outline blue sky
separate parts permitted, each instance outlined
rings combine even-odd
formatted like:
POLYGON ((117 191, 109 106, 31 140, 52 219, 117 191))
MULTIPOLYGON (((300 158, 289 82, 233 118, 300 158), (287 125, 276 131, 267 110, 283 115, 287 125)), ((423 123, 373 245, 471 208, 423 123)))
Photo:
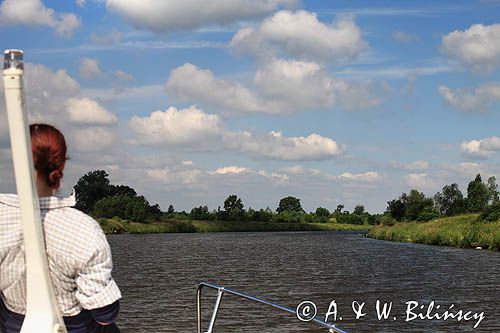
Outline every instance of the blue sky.
MULTIPOLYGON (((60 127, 68 138, 70 158, 61 192, 68 193, 81 175, 90 170, 105 169, 114 183, 128 184, 165 209, 171 204, 180 210, 206 204, 215 210, 229 194, 239 194, 247 208, 275 208, 281 197, 293 194, 301 199, 305 210, 344 204, 348 210, 361 203, 371 212, 383 212, 386 202, 415 187, 431 196, 448 184, 458 182, 463 192, 478 171, 485 178, 499 175, 500 135, 500 1, 298 1, 294 0, 174 1, 165 2, 112 0, 77 1, 3 0, 0 6, 0 40, 3 48, 19 48, 25 50, 27 103, 32 121, 45 121, 60 127)), ((0 190, 14 191, 4 105, 0 107, 0 190)))

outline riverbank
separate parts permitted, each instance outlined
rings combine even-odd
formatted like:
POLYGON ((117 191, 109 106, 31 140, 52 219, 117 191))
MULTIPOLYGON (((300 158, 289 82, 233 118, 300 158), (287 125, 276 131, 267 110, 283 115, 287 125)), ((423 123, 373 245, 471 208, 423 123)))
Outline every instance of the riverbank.
POLYGON ((433 245, 440 245, 464 248, 480 248, 500 251, 500 220, 495 222, 484 222, 479 220, 479 215, 475 214, 469 214, 457 216, 437 219, 426 222, 401 222, 391 226, 378 225, 372 228, 368 233, 368 237, 376 239, 401 242, 409 242, 433 245))
POLYGON ((335 223, 276 223, 254 222, 211 221, 181 220, 172 220, 161 222, 147 223, 138 223, 116 219, 98 219, 99 223, 106 234, 128 233, 135 234, 160 233, 177 233, 182 232, 186 233, 193 232, 255 232, 278 231, 366 231, 370 230, 371 226, 367 225, 339 224, 335 223))

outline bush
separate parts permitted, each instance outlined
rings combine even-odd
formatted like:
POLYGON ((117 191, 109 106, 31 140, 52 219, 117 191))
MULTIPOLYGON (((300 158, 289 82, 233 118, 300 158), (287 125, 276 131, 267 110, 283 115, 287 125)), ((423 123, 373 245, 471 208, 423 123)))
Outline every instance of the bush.
POLYGON ((103 218, 102 218, 97 219, 97 220, 101 227, 104 233, 109 234, 116 234, 126 232, 126 227, 123 225, 127 222, 123 221, 114 219, 110 220, 103 218))
POLYGON ((273 217, 273 222, 284 223, 297 223, 304 222, 305 216, 306 214, 302 212, 290 211, 286 211, 275 214, 273 217))
POLYGON ((315 220, 321 223, 327 223, 330 217, 330 213, 328 209, 322 207, 318 207, 314 215, 315 215, 315 220))
POLYGON ((383 215, 380 219, 380 224, 387 226, 393 226, 396 222, 396 221, 392 216, 388 215, 383 215))
POLYGON ((420 221, 426 222, 437 218, 440 217, 440 213, 439 212, 436 208, 432 207, 425 207, 419 215, 418 214, 417 220, 420 221))
POLYGON ((120 195, 116 196, 112 196, 99 200, 94 207, 94 216, 108 218, 117 217, 128 220, 139 222, 149 222, 155 220, 159 220, 161 217, 161 211, 157 205, 150 206, 147 200, 142 196, 132 197, 125 195, 120 195))
POLYGON ((215 215, 211 214, 209 211, 207 206, 200 206, 192 209, 189 215, 189 217, 193 220, 213 220, 215 219, 215 215))
POLYGON ((364 221, 363 217, 355 214, 343 213, 339 214, 335 214, 335 218, 337 222, 337 223, 344 224, 351 224, 360 225, 364 224, 364 221))
POLYGON ((383 215, 373 214, 375 215, 368 215, 367 218, 367 223, 370 225, 376 225, 381 223, 380 221, 383 215))
POLYGON ((247 220, 249 221, 262 222, 268 222, 272 220, 273 215, 272 211, 268 210, 261 209, 257 211, 258 210, 249 209, 247 213, 247 220))
POLYGON ((491 222, 494 221, 500 220, 500 202, 496 202, 496 203, 486 207, 481 214, 480 217, 482 220, 491 222))

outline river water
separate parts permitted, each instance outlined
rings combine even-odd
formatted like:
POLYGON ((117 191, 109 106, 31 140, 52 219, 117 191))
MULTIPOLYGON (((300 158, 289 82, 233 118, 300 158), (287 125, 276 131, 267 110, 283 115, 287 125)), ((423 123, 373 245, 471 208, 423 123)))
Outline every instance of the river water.
MULTIPOLYGON (((500 332, 500 253, 495 252, 389 242, 368 239, 357 233, 309 232, 237 233, 118 235, 109 236, 114 262, 114 277, 123 293, 119 323, 123 332, 196 332, 196 287, 199 282, 204 281, 247 293, 294 308, 303 301, 311 301, 316 304, 318 316, 323 318, 333 300, 337 306, 337 324, 350 332, 500 332), (417 319, 405 321, 420 313, 424 318, 432 300, 435 304, 429 315, 471 311, 468 320, 417 319), (389 305, 392 301, 392 310, 387 320, 377 320, 376 300, 389 305), (357 319, 352 308, 352 301, 365 304, 361 310, 365 315, 357 319), (418 302, 418 307, 407 312, 407 307, 415 304, 410 301, 418 302), (484 319, 473 329, 483 311, 484 319)), ((230 295, 224 295, 214 332, 328 332, 315 324, 300 321, 293 315, 279 312, 230 295)), ((209 310, 215 299, 215 291, 203 289, 204 324, 208 324, 209 310)))

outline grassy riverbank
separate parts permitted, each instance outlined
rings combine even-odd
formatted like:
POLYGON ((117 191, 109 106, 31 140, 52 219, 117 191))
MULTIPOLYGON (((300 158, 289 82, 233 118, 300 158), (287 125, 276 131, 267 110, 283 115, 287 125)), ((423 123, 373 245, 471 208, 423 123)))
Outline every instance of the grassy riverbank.
POLYGON ((481 247, 485 249, 500 250, 500 220, 495 222, 486 222, 480 221, 478 214, 467 214, 458 216, 436 219, 425 223, 419 222, 403 222, 390 226, 379 225, 372 228, 367 236, 377 239, 401 242, 409 242, 467 248, 472 248, 481 247))
POLYGON ((274 223, 252 222, 209 221, 179 220, 171 220, 163 222, 145 223, 138 223, 115 219, 98 219, 99 222, 105 233, 109 234, 118 233, 131 233, 135 234, 150 233, 167 233, 190 232, 253 232, 276 231, 367 231, 372 227, 367 225, 338 224, 334 223, 274 223))

